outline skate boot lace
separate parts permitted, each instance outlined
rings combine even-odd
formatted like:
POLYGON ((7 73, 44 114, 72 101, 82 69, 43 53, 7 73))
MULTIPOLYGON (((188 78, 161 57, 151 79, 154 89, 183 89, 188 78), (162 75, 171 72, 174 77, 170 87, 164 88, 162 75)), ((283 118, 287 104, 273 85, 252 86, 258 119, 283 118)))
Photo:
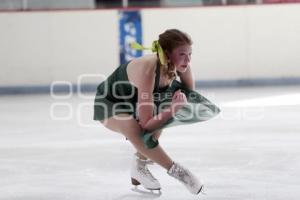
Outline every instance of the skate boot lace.
MULTIPOLYGON (((190 173, 188 169, 184 169, 184 168, 178 165, 177 166, 176 165, 171 173, 179 180, 186 184, 188 184, 192 186, 192 188, 195 184, 195 183, 190 176, 190 173)), ((203 184, 200 192, 201 193, 203 194, 206 195, 206 192, 204 191, 204 187, 203 184)))
POLYGON ((189 175, 187 171, 182 169, 183 168, 178 168, 180 167, 176 168, 175 169, 177 175, 178 173, 178 179, 185 183, 186 184, 190 184, 192 187, 194 184, 192 180, 191 180, 189 175))
POLYGON ((143 172, 141 173, 143 176, 151 178, 153 180, 158 180, 155 178, 154 177, 147 167, 145 163, 144 164, 144 165, 139 166, 139 171, 143 172))

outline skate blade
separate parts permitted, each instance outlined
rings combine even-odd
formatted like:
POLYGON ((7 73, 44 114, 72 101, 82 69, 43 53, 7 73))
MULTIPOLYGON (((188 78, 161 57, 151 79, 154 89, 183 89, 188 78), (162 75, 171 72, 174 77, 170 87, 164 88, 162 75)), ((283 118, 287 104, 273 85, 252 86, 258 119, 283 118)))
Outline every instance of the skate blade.
POLYGON ((198 195, 200 193, 204 195, 208 195, 207 194, 204 189, 204 188, 203 184, 197 193, 198 195))
POLYGON ((133 187, 135 188, 132 188, 132 191, 145 195, 151 196, 154 197, 160 197, 162 193, 161 193, 160 189, 155 190, 145 189, 141 189, 137 187, 133 187))

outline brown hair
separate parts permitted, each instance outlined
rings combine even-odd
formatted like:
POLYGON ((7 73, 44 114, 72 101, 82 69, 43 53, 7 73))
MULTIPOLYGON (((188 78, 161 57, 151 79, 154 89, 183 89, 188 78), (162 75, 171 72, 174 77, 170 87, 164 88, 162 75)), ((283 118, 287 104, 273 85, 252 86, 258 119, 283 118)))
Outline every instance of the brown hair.
MULTIPOLYGON (((177 29, 168 29, 163 33, 159 35, 159 39, 158 41, 164 52, 172 53, 173 50, 179 46, 189 44, 187 45, 192 45, 192 41, 189 35, 177 29)), ((176 70, 174 65, 173 64, 168 62, 168 64, 164 66, 164 65, 161 64, 161 68, 162 72, 168 76, 168 78, 173 79, 177 78, 176 77, 176 70)))

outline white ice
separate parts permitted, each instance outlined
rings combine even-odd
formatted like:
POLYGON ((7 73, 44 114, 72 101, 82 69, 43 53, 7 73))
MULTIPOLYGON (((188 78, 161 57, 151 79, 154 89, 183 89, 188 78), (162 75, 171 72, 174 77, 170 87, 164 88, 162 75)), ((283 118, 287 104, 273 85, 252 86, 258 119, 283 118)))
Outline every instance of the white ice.
MULTIPOLYGON (((156 199, 165 200, 191 200, 195 199, 214 200, 300 200, 300 87, 291 86, 289 87, 257 87, 222 89, 212 89, 198 90, 222 108, 222 113, 216 118, 206 122, 171 128, 164 130, 160 143, 174 160, 184 165, 196 174, 205 184, 206 195, 193 196, 178 182, 167 175, 165 170, 157 165, 149 166, 153 173, 159 180, 162 186, 162 195, 156 199)), ((70 98, 58 98, 60 94, 55 96, 41 95, 0 96, 0 200, 136 200, 153 198, 146 195, 142 195, 131 191, 129 168, 134 149, 121 135, 107 130, 98 123, 92 120, 92 116, 93 94, 88 94, 91 98, 86 98, 75 94, 70 98)))

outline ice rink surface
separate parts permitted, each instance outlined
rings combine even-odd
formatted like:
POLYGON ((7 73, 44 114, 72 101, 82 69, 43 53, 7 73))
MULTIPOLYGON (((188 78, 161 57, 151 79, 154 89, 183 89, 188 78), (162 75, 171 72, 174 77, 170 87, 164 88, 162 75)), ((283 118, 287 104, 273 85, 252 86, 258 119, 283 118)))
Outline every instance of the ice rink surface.
MULTIPOLYGON (((170 128, 163 131, 160 143, 174 160, 184 165, 196 174, 205 184, 206 195, 195 196, 189 193, 183 185, 167 175, 165 170, 157 165, 150 166, 151 170, 162 186, 162 195, 156 199, 163 200, 192 200, 196 199, 211 200, 300 200, 300 86, 287 86, 285 87, 251 87, 215 89, 215 88, 199 90, 199 92, 221 107, 222 113, 217 117, 209 121, 195 124, 170 128)), ((93 94, 87 94, 83 97, 76 94, 70 96, 59 94, 53 96, 45 95, 38 95, 0 96, 0 200, 132 200, 155 199, 153 196, 139 194, 131 191, 129 169, 134 150, 130 144, 120 135, 107 130, 98 123, 92 120, 93 94)))

